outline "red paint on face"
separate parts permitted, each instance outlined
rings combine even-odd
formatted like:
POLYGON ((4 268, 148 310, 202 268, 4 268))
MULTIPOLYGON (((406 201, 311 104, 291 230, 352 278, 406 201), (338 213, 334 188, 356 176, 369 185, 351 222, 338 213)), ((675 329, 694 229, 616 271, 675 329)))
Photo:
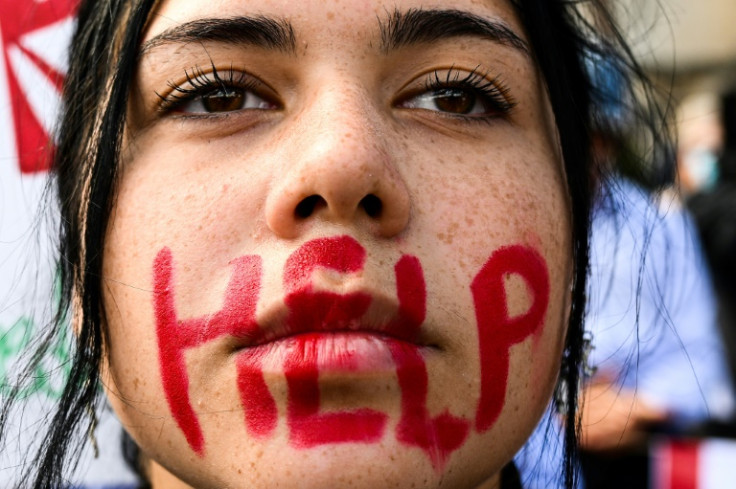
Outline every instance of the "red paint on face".
MULTIPOLYGON (((467 420, 453 416, 447 410, 435 418, 431 418, 426 405, 428 389, 428 377, 426 364, 418 349, 413 345, 398 342, 390 346, 397 370, 397 377, 402 396, 401 403, 401 415, 397 428, 396 436, 399 441, 408 445, 417 447, 425 451, 437 470, 441 470, 452 452, 461 446, 468 436, 469 424, 467 420)), ((399 321, 418 333, 426 315, 426 287, 420 262, 416 257, 404 255, 395 267, 397 286, 397 293, 400 303, 399 321)))
POLYGON ((154 303, 161 375, 166 398, 174 418, 194 451, 200 455, 204 454, 204 440, 199 422, 191 404, 188 391, 189 381, 184 358, 184 351, 225 335, 248 337, 256 333, 258 326, 255 320, 255 310, 260 290, 262 270, 260 256, 245 256, 232 261, 233 272, 227 287, 223 307, 217 313, 196 319, 180 320, 177 315, 173 287, 173 268, 171 251, 165 247, 157 255, 154 261, 154 303))
MULTIPOLYGON (((351 411, 329 412, 320 412, 319 371, 316 365, 316 357, 311 358, 300 355, 290 355, 284 366, 289 393, 288 412, 288 424, 290 431, 290 441, 294 447, 307 448, 325 444, 353 442, 370 443, 379 441, 383 436, 388 416, 384 413, 370 409, 359 409, 351 411)), ((308 349, 301 345, 302 351, 308 349)))
POLYGON ((471 289, 474 301, 478 328, 481 372, 481 389, 475 427, 478 432, 484 432, 492 426, 498 417, 504 405, 509 371, 509 349, 529 336, 539 331, 543 325, 549 299, 550 286, 547 267, 542 255, 532 248, 518 245, 499 248, 494 252, 473 280, 471 289), (525 314, 509 318, 505 288, 504 277, 511 274, 517 274, 525 280, 533 297, 531 306, 525 314))
MULTIPOLYGON (((375 410, 363 409, 347 412, 320 413, 318 355, 308 344, 309 338, 297 336, 297 347, 291 350, 284 365, 284 372, 288 387, 288 422, 291 440, 294 446, 307 448, 322 444, 352 442, 372 443, 381 439, 388 416, 375 410)), ((360 293, 343 295, 327 292, 313 292, 310 285, 288 296, 285 301, 290 310, 287 322, 294 331, 310 331, 343 330, 360 319, 365 313, 371 302, 370 296, 360 293)))
POLYGON ((315 269, 322 268, 336 271, 343 274, 355 272, 362 270, 365 260, 365 249, 353 238, 349 236, 332 237, 316 239, 306 242, 287 259, 284 272, 284 284, 288 292, 297 291, 301 286, 311 290, 311 276, 315 269))
POLYGON ((446 410, 436 417, 431 418, 426 405, 428 389, 428 376, 425 362, 417 349, 405 344, 392 345, 392 351, 397 367, 397 376, 402 395, 401 413, 396 435, 399 441, 411 446, 415 446, 426 452, 436 470, 440 471, 444 466, 450 454, 461 446, 468 436, 470 424, 468 420, 454 416, 446 410))
POLYGON ((410 255, 403 255, 395 266, 396 286, 399 305, 398 318, 394 321, 395 328, 405 332, 405 338, 411 339, 416 338, 425 319, 426 313, 426 287, 422 268, 418 258, 410 255))
POLYGON ((330 292, 312 291, 311 287, 301 289, 297 292, 290 294, 284 299, 289 311, 287 320, 289 331, 295 334, 302 332, 308 332, 349 329, 350 325, 354 325, 364 315, 371 303, 371 296, 362 293, 338 294, 330 292))
MULTIPOLYGON (((366 250, 353 238, 343 236, 309 241, 288 258, 284 271, 285 301, 288 311, 286 326, 291 338, 285 342, 284 371, 288 389, 287 420, 291 443, 297 447, 307 448, 326 444, 352 442, 373 443, 381 440, 389 417, 385 413, 370 409, 357 409, 350 411, 321 412, 317 347, 326 343, 325 335, 342 334, 341 341, 350 341, 351 331, 369 337, 371 333, 361 332, 360 322, 371 304, 371 296, 361 293, 340 294, 314 290, 312 275, 318 269, 345 274, 362 272, 366 250)), ((511 346, 540 331, 549 300, 549 281, 547 267, 541 255, 530 247, 518 245, 498 249, 490 257, 471 283, 478 329, 481 372, 481 390, 474 428, 481 433, 489 429, 497 419, 505 402, 511 346), (532 305, 525 314, 509 318, 504 279, 509 274, 518 274, 525 280, 533 296, 532 305)), ((198 420, 189 400, 188 379, 184 359, 185 350, 226 335, 248 339, 257 344, 265 337, 255 320, 255 310, 260 290, 261 260, 256 256, 247 256, 233 261, 233 273, 227 288, 222 309, 213 315, 182 321, 177 318, 173 290, 172 256, 169 248, 162 248, 154 262, 154 296, 161 371, 166 397, 175 419, 193 450, 202 456, 204 441, 198 420)), ((394 363, 401 394, 401 414, 396 429, 397 441, 424 450, 438 472, 444 467, 450 455, 462 445, 469 435, 470 421, 453 415, 447 410, 432 418, 427 408, 428 371, 419 346, 412 343, 418 336, 426 315, 426 288, 422 267, 417 257, 404 255, 395 266, 398 312, 395 318, 378 331, 392 332, 397 338, 384 338, 394 363)), ((237 356, 238 387, 244 409, 246 427, 252 435, 262 438, 272 433, 278 422, 278 410, 264 379, 262 350, 244 348, 237 356)), ((355 368, 350 358, 345 358, 345 372, 355 368)))
MULTIPOLYGON (((284 300, 290 312, 287 321, 289 331, 294 334, 338 326, 344 327, 364 314, 370 303, 370 297, 364 294, 354 294, 343 296, 334 293, 313 291, 311 275, 318 267, 343 273, 355 272, 362 269, 365 258, 365 250, 352 238, 343 236, 336 238, 325 238, 307 242, 289 257, 285 266, 284 277, 285 289, 290 292, 284 300)), ((238 386, 245 413, 246 427, 252 435, 262 438, 269 435, 276 427, 278 416, 276 404, 267 387, 262 370, 261 356, 245 351, 238 355, 238 386)), ((318 429, 312 429, 312 434, 306 433, 309 419, 318 424, 331 417, 321 417, 307 409, 290 409, 290 424, 294 425, 291 439, 306 446, 316 445, 318 429), (314 415, 301 419, 300 414, 310 413, 314 415)), ((286 362, 285 373, 290 388, 294 385, 295 367, 286 362)), ((308 377, 306 391, 318 393, 317 378, 308 377)), ((308 370, 316 370, 316 365, 301 365, 308 370)), ((290 406, 294 404, 290 390, 290 406)), ((350 416, 342 416, 342 423, 350 416)))
POLYGON ((249 433, 259 438, 264 438, 271 434, 276 427, 278 416, 277 406, 266 385, 262 369, 260 356, 248 355, 238 355, 236 361, 236 367, 238 374, 237 382, 242 404, 244 409, 245 423, 249 433))
MULTIPOLYGON (((345 236, 313 240, 306 243, 290 256, 286 263, 284 273, 284 287, 289 293, 285 300, 289 313, 287 323, 292 333, 345 330, 360 321, 370 305, 371 297, 363 293, 341 294, 313 290, 311 275, 318 268, 344 273, 350 273, 362 270, 365 259, 365 250, 355 239, 345 236)), ((387 415, 374 410, 366 409, 340 412, 320 413, 319 374, 317 354, 308 345, 309 338, 297 337, 297 348, 293 349, 285 362, 284 371, 288 387, 288 423, 291 441, 294 446, 306 448, 329 443, 359 442, 370 443, 380 440, 385 430, 387 415)))

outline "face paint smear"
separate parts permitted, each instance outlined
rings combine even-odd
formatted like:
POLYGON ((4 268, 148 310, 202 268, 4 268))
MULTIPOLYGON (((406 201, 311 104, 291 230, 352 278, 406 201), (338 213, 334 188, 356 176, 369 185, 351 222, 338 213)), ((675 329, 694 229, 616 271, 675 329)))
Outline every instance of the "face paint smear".
POLYGON ((476 430, 481 433, 489 429, 496 421, 504 405, 509 371, 509 350, 513 345, 522 341, 542 328, 549 299, 549 283, 548 270, 543 257, 533 248, 520 245, 499 248, 494 252, 473 280, 471 287, 475 308, 479 340, 481 376, 481 393, 476 415, 476 430), (509 274, 517 274, 525 281, 532 296, 532 304, 528 311, 521 316, 509 317, 504 279, 509 274))

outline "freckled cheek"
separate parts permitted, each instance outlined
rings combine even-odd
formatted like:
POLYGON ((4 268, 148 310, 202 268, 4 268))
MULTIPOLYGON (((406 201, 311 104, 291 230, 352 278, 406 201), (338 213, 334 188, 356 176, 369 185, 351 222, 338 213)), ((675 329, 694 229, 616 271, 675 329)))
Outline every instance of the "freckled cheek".
POLYGON ((412 186, 413 216, 413 230, 422 231, 425 239, 433 240, 436 246, 443 249, 442 253, 452 252, 460 261, 461 266, 468 263, 480 265, 485 258, 482 253, 510 243, 529 240, 531 231, 541 239, 533 245, 540 246, 545 252, 565 244, 563 236, 569 233, 564 216, 568 215, 564 188, 556 174, 555 162, 526 155, 495 156, 491 161, 484 159, 450 165, 445 162, 437 163, 441 171, 418 170, 417 177, 421 183, 412 186), (524 163, 524 157, 533 161, 524 163))
POLYGON ((116 312, 108 313, 107 327, 112 348, 106 348, 106 360, 103 368, 102 379, 109 399, 116 412, 126 426, 137 426, 150 424, 156 416, 168 415, 168 410, 163 398, 158 367, 156 341, 150 321, 141 311, 149 309, 140 303, 135 307, 131 307, 129 302, 120 300, 120 294, 115 294, 116 312))
POLYGON ((210 153, 203 154, 200 148, 189 149, 186 145, 178 151, 169 147, 159 150, 159 144, 128 162, 117 197, 116 218, 129 229, 138 228, 150 243, 154 242, 158 245, 175 242, 181 243, 182 248, 199 251, 211 258, 232 256, 233 249, 262 235, 264 202, 268 179, 264 172, 253 170, 252 158, 245 155, 218 154, 216 145, 212 146, 210 153))
POLYGON ((564 278, 557 281, 558 285, 553 287, 550 293, 550 303, 545 326, 539 337, 535 337, 532 346, 530 364, 532 366, 530 374, 532 385, 545 390, 540 391, 542 395, 548 397, 557 380, 568 325, 570 301, 569 292, 569 282, 564 278))
POLYGON ((105 345, 102 379, 110 403, 123 423, 131 432, 136 439, 144 439, 147 433, 158 433, 160 429, 160 420, 170 415, 161 384, 158 357, 158 346, 155 332, 153 304, 151 294, 150 259, 125 260, 126 253, 120 248, 126 244, 123 233, 116 235, 109 233, 103 263, 103 284, 102 288, 105 319, 102 327, 106 330, 108 341, 105 345))
POLYGON ((509 362, 509 372, 505 404, 501 413, 490 433, 500 439, 505 438, 514 447, 516 443, 521 444, 527 439, 548 405, 554 384, 554 380, 550 374, 557 364, 556 354, 543 348, 535 348, 530 340, 511 348, 509 362))
POLYGON ((509 392, 507 401, 512 411, 517 412, 521 410, 538 417, 548 404, 558 376, 566 329, 565 315, 559 306, 554 303, 554 292, 553 290, 547 320, 539 335, 531 338, 525 343, 512 348, 510 358, 509 392))

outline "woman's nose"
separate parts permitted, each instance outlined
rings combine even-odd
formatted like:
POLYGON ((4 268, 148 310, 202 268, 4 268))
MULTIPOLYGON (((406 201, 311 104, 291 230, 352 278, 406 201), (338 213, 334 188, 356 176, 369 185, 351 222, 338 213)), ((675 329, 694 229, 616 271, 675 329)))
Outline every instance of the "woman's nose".
POLYGON ((366 97, 326 91, 297 116, 283 143, 281 155, 288 160, 282 167, 285 173, 274 178, 275 183, 266 200, 266 223, 276 235, 288 239, 295 238, 320 222, 360 228, 379 237, 392 237, 397 235, 407 226, 410 212, 410 200, 408 190, 396 166, 397 155, 392 152, 388 130, 378 111, 369 104, 366 97))

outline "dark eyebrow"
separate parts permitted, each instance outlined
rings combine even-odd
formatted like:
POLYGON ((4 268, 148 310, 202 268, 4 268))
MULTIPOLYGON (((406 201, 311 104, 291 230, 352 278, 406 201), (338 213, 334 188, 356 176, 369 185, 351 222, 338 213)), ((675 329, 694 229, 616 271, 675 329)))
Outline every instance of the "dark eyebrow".
POLYGON ((251 17, 245 16, 238 16, 229 18, 215 18, 199 19, 181 24, 165 31, 157 35, 143 44, 140 50, 140 56, 153 48, 166 43, 183 43, 210 41, 231 44, 245 44, 266 49, 279 50, 291 54, 296 52, 296 39, 292 25, 286 20, 260 16, 251 17))
POLYGON ((518 49, 528 56, 530 51, 527 43, 508 26, 502 22, 488 19, 466 11, 447 9, 436 10, 432 9, 411 9, 403 12, 396 10, 391 14, 385 22, 379 19, 381 38, 381 48, 384 53, 417 44, 432 43, 455 37, 480 37, 518 49))

